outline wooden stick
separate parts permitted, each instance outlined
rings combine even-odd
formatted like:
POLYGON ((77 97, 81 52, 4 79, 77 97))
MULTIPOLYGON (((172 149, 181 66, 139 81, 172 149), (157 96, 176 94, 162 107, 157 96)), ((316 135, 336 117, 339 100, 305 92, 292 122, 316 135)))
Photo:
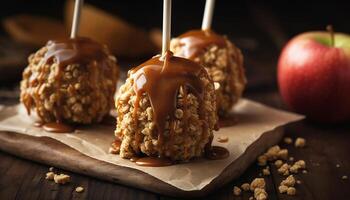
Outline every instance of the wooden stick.
POLYGON ((205 9, 203 17, 202 26, 202 30, 207 30, 211 29, 212 20, 213 16, 214 7, 215 3, 215 0, 206 0, 205 9))
POLYGON ((76 38, 79 27, 80 17, 81 9, 83 5, 83 0, 75 0, 75 5, 74 9, 73 20, 71 29, 71 33, 70 37, 72 38, 76 38))
POLYGON ((163 25, 162 42, 162 55, 165 55, 166 51, 169 50, 171 33, 171 0, 164 0, 163 7, 163 25))

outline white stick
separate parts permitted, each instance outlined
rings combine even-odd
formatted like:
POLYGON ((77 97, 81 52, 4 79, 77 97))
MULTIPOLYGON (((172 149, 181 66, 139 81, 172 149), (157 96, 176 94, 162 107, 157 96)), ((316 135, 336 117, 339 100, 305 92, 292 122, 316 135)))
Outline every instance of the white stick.
POLYGON ((162 55, 165 55, 166 51, 169 50, 171 33, 171 0, 164 0, 163 7, 163 25, 162 42, 162 55))
POLYGON ((73 20, 71 29, 71 33, 70 37, 72 38, 76 38, 79 26, 80 18, 81 9, 83 5, 83 0, 75 0, 75 5, 74 9, 73 20))
POLYGON ((215 0, 206 0, 205 9, 203 17, 202 26, 202 30, 207 30, 211 29, 212 20, 214 8, 215 2, 215 0))

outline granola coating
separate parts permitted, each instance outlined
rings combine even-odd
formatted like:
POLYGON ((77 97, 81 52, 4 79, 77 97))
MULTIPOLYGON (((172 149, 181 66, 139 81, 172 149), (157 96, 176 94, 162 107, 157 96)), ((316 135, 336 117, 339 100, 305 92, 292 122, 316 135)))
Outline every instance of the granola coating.
MULTIPOLYGON (((216 45, 211 45, 207 47, 202 53, 192 59, 194 61, 204 66, 215 83, 219 83, 219 86, 216 90, 217 102, 217 108, 219 115, 224 115, 228 113, 232 107, 240 98, 245 87, 246 81, 243 65, 243 56, 240 50, 232 43, 228 39, 224 38, 226 42, 226 47, 220 47, 216 45)), ((184 56, 185 47, 182 46, 179 39, 176 38, 171 40, 170 48, 176 56, 184 56)))
POLYGON ((174 114, 175 118, 172 121, 168 115, 163 135, 164 139, 161 145, 159 141, 157 129, 153 119, 153 110, 148 95, 143 93, 139 102, 139 106, 137 112, 137 119, 133 118, 134 103, 137 97, 133 88, 133 84, 134 80, 130 77, 127 79, 125 84, 120 87, 118 96, 115 102, 118 114, 115 134, 121 141, 120 152, 120 156, 124 158, 129 158, 136 156, 144 155, 157 157, 162 156, 175 161, 187 161, 193 158, 203 156, 205 145, 209 143, 212 136, 214 127, 217 121, 214 88, 212 81, 208 79, 208 75, 201 74, 200 79, 204 86, 204 93, 203 102, 199 101, 195 95, 190 92, 187 93, 186 100, 184 102, 184 89, 180 87, 176 103, 176 109, 174 114), (140 142, 136 142, 135 133, 141 133, 142 137, 140 142), (171 125, 173 128, 173 134, 171 137, 170 130, 171 125), (202 113, 199 109, 203 107, 202 113))
POLYGON ((25 106, 29 112, 34 111, 40 117, 43 122, 54 122, 58 120, 68 123, 76 123, 87 124, 101 121, 113 106, 113 96, 115 92, 118 73, 118 68, 116 62, 116 58, 109 53, 107 47, 103 46, 103 51, 107 57, 102 61, 91 60, 89 63, 71 63, 60 67, 56 59, 51 62, 45 62, 45 55, 48 51, 47 45, 40 49, 35 53, 28 57, 29 64, 25 69, 23 73, 23 79, 20 84, 21 91, 20 100, 25 106), (99 65, 103 63, 103 68, 99 65))

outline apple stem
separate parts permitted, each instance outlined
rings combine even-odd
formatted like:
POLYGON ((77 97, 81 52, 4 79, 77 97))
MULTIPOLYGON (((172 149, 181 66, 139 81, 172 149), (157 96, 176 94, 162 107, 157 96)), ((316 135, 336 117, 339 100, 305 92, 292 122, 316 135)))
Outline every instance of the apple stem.
POLYGON ((332 25, 328 25, 326 28, 329 33, 330 33, 331 41, 331 46, 335 47, 334 46, 334 30, 332 25))

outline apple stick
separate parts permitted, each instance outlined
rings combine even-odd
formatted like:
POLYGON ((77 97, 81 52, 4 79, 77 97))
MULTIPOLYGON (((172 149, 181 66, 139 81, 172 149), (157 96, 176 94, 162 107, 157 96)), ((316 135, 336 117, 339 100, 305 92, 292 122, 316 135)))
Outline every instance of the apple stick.
POLYGON ((165 55, 166 51, 169 50, 171 33, 171 0, 164 0, 163 5, 163 19, 162 42, 162 55, 165 55))
POLYGON ((331 46, 335 47, 334 46, 334 30, 332 25, 328 25, 326 28, 327 30, 330 34, 331 40, 330 39, 331 43, 331 46))
POLYGON ((70 37, 72 38, 76 38, 79 26, 80 18, 81 9, 83 4, 83 0, 75 0, 74 12, 73 16, 73 20, 71 29, 71 33, 70 37))
POLYGON ((202 26, 202 30, 207 30, 211 29, 212 20, 214 8, 215 2, 215 0, 206 0, 205 9, 203 17, 202 26))

